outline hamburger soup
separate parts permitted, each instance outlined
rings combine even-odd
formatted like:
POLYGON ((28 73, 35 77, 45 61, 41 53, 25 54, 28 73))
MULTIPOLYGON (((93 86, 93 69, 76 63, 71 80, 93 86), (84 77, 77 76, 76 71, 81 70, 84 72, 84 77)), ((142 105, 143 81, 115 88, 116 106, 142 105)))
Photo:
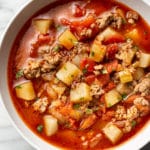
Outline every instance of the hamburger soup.
POLYGON ((40 11, 29 19, 20 32, 15 41, 10 54, 8 68, 8 79, 11 96, 15 106, 19 114, 28 127, 36 134, 51 144, 65 149, 76 150, 90 149, 97 150, 110 148, 126 141, 140 130, 149 119, 150 115, 150 56, 149 52, 150 48, 150 30, 148 25, 137 12, 113 0, 87 0, 79 1, 64 0, 53 3, 40 11))

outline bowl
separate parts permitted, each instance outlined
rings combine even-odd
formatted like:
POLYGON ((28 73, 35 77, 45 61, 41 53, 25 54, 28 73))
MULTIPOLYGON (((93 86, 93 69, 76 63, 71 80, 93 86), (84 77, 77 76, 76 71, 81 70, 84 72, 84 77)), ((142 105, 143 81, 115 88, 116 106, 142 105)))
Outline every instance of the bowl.
MULTIPOLYGON (((14 40, 24 24, 30 17, 42 8, 56 0, 35 0, 29 2, 22 7, 10 22, 5 31, 3 37, 0 47, 0 97, 11 119, 12 123, 17 130, 27 142, 29 142, 34 148, 42 150, 56 150, 59 148, 57 147, 52 145, 43 140, 33 133, 25 124, 17 112, 14 106, 10 96, 9 91, 7 76, 7 69, 9 54, 13 44, 14 40)), ((143 146, 148 142, 150 141, 150 135, 149 137, 150 130, 149 121, 140 131, 126 142, 112 149, 124 150, 133 148, 134 150, 139 149, 143 146)), ((141 0, 139 0, 135 2, 135 0, 122 0, 121 2, 135 10, 139 12, 142 17, 149 23, 150 23, 150 15, 148 15, 149 9, 150 11, 150 6, 149 6, 141 0)))

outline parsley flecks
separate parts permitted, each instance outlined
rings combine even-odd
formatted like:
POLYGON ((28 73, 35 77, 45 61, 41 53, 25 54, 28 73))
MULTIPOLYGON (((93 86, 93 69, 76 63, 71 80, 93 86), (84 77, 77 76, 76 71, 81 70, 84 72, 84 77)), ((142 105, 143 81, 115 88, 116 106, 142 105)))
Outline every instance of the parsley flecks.
POLYGON ((56 25, 55 27, 57 31, 60 31, 62 28, 62 26, 60 25, 56 25))
POLYGON ((40 134, 42 132, 44 127, 42 126, 44 125, 39 125, 37 126, 37 130, 40 134))
POLYGON ((137 51, 139 50, 139 47, 136 45, 134 45, 133 48, 134 49, 137 51))
POLYGON ((91 56, 94 56, 95 54, 92 50, 91 52, 91 56))
POLYGON ((126 20, 122 18, 122 24, 126 25, 124 24, 126 24, 126 20))
POLYGON ((91 109, 86 109, 85 113, 88 115, 92 114, 93 112, 93 110, 91 109))
POLYGON ((73 109, 79 109, 80 108, 80 104, 74 104, 73 107, 73 109))
POLYGON ((134 127, 135 127, 137 123, 134 119, 131 123, 133 128, 134 127))
POLYGON ((101 73, 102 71, 102 74, 107 74, 109 72, 105 69, 102 69, 101 73))
POLYGON ((14 88, 20 89, 21 87, 21 85, 18 85, 14 88))
POLYGON ((18 79, 22 77, 23 75, 23 70, 22 69, 20 70, 16 73, 16 79, 18 79))
POLYGON ((85 68, 82 69, 83 74, 85 74, 89 71, 85 68))
POLYGON ((60 46, 58 45, 57 45, 52 49, 57 52, 60 50, 60 46))
POLYGON ((125 99, 127 96, 127 94, 122 94, 122 99, 125 99))

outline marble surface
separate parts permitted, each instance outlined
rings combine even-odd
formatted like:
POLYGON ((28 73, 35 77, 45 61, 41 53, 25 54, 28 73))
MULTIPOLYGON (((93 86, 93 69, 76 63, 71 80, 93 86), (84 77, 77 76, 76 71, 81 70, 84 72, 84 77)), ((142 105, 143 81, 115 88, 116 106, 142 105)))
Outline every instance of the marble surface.
MULTIPOLYGON (((11 123, 7 114, 0 101, 0 150, 33 150, 35 149, 31 147, 17 132, 11 124, 11 123)), ((30 0, 0 0, 0 40, 1 42, 3 32, 6 26, 10 20, 14 15, 20 8, 23 5, 30 0)), ((143 0, 145 1, 150 4, 150 0, 143 0)), ((149 149, 148 147, 145 149, 149 149)))

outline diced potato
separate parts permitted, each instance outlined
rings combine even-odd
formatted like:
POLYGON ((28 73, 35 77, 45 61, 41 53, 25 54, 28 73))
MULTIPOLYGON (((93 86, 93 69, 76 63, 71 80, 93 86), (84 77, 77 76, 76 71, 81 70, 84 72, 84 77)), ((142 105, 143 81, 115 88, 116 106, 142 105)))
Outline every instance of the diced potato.
POLYGON ((90 57, 89 55, 89 57, 96 62, 100 62, 103 61, 104 57, 106 53, 106 46, 102 45, 101 44, 99 41, 95 40, 91 47, 90 57))
POLYGON ((109 123, 103 128, 103 132, 108 139, 114 144, 120 140, 123 135, 123 133, 121 129, 120 129, 115 125, 109 123))
POLYGON ((74 79, 75 78, 81 73, 80 69, 75 65, 69 62, 68 62, 64 64, 60 70, 56 73, 56 77, 63 82, 68 85, 70 85, 74 79))
POLYGON ((116 89, 119 93, 123 95, 123 94, 127 94, 131 93, 133 89, 131 88, 133 87, 129 87, 126 83, 119 83, 116 88, 116 89))
POLYGON ((120 72, 119 71, 119 75, 121 83, 125 83, 133 81, 133 78, 131 72, 128 70, 124 70, 120 72))
POLYGON ((44 126, 45 132, 47 136, 50 136, 56 133, 58 129, 58 124, 57 119, 50 115, 45 115, 43 118, 44 122, 44 126))
POLYGON ((97 40, 102 42, 103 41, 106 43, 111 43, 115 41, 116 42, 120 42, 124 41, 124 36, 120 34, 120 33, 109 27, 107 27, 103 32, 99 32, 101 33, 96 37, 97 40))
POLYGON ((16 86, 15 89, 17 97, 22 99, 30 101, 31 100, 35 99, 36 97, 32 82, 30 81, 28 82, 26 82, 16 86))
POLYGON ((90 87, 85 83, 80 83, 76 88, 71 90, 70 94, 70 98, 71 102, 75 103, 86 102, 93 100, 92 99, 92 98, 90 94, 90 87))
POLYGON ((62 95, 64 92, 66 88, 65 86, 61 86, 53 84, 52 87, 54 90, 58 95, 62 95))
POLYGON ((116 89, 114 89, 105 94, 105 101, 106 107, 109 107, 107 108, 111 107, 116 104, 123 99, 122 98, 122 97, 116 89))
POLYGON ((133 29, 125 34, 125 37, 128 38, 132 39, 133 41, 138 42, 140 38, 140 36, 139 32, 137 28, 133 29))
POLYGON ((142 52, 140 56, 140 62, 139 66, 143 68, 146 68, 150 66, 150 54, 144 53, 142 52))
POLYGON ((133 49, 129 50, 126 54, 125 56, 124 54, 123 62, 127 65, 131 65, 133 59, 136 53, 136 49, 133 49))
POLYGON ((54 22, 50 19, 36 19, 32 21, 34 22, 33 23, 36 29, 42 34, 46 34, 48 31, 50 27, 53 23, 54 22))
POLYGON ((136 68, 136 70, 133 75, 134 79, 137 80, 141 79, 144 75, 145 73, 144 74, 144 69, 139 67, 140 68, 136 68))
POLYGON ((60 44, 62 45, 69 50, 74 46, 74 43, 78 41, 77 39, 70 30, 66 30, 60 35, 59 40, 60 44))

